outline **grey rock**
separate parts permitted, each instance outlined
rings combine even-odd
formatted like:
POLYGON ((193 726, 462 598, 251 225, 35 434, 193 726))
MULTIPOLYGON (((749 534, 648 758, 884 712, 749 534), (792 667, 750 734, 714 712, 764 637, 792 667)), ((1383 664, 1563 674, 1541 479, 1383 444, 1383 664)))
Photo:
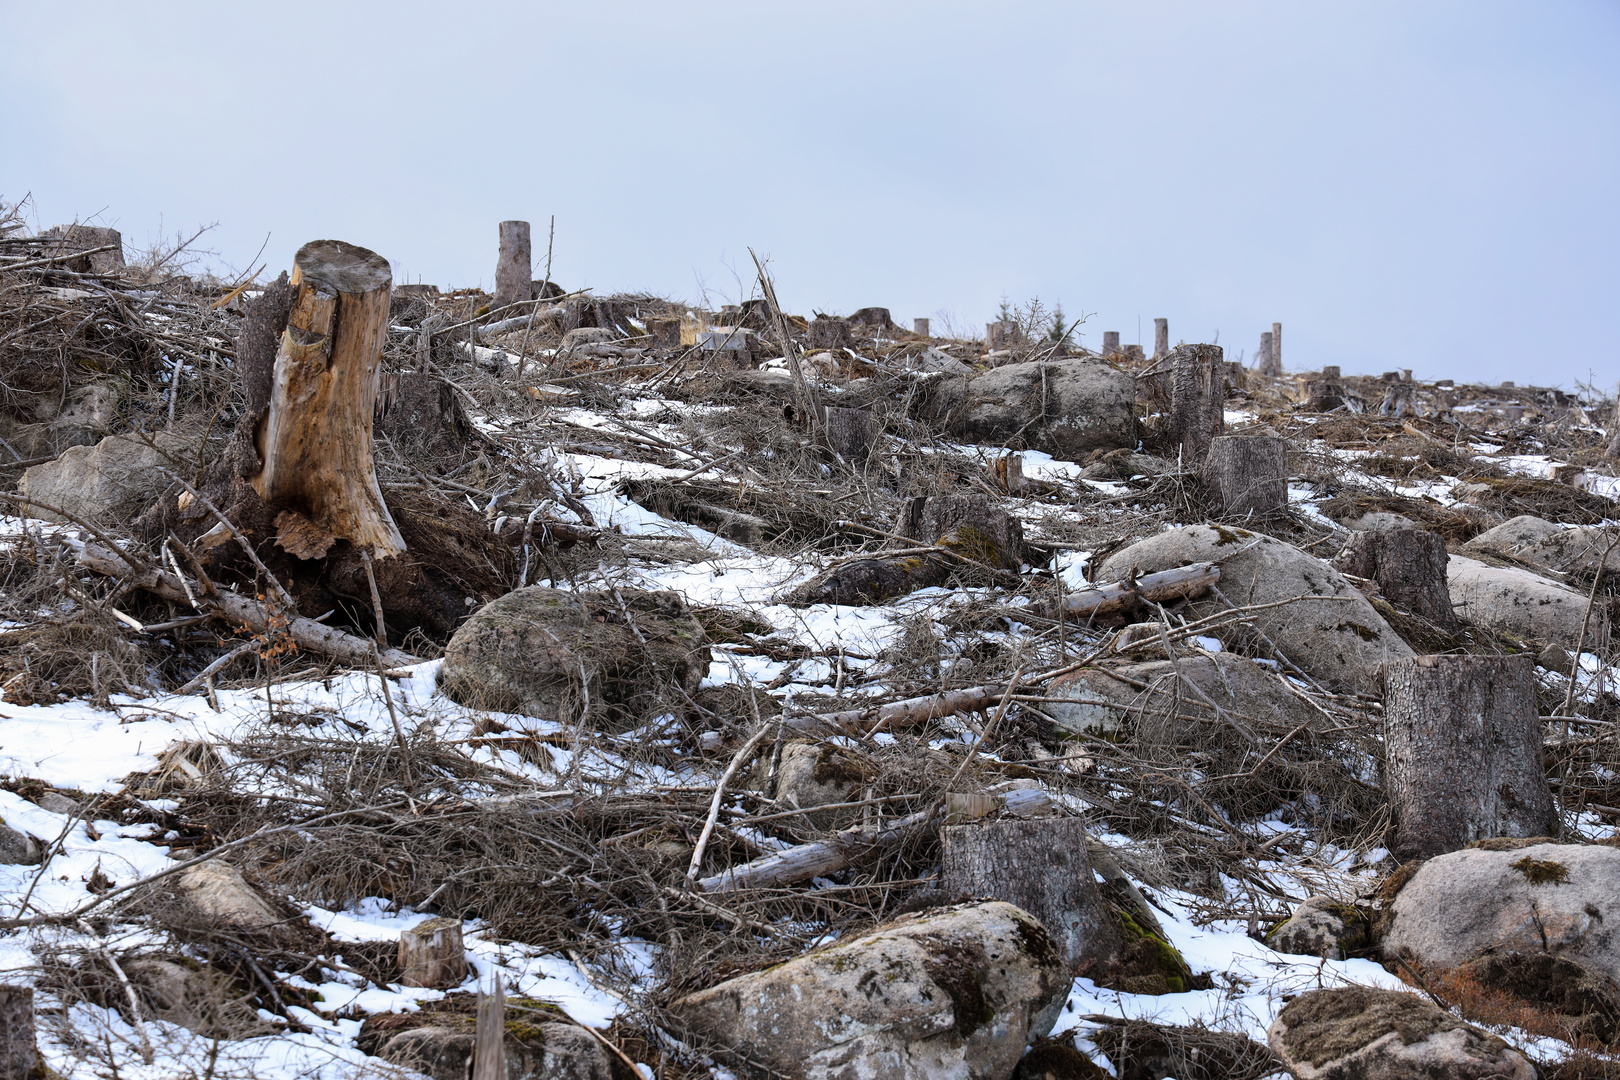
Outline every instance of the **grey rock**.
POLYGON ((1380 948, 1387 957, 1406 956, 1436 970, 1456 967, 1481 956, 1511 953, 1551 953, 1620 979, 1620 848, 1497 840, 1426 860, 1394 898, 1380 948))
MULTIPOLYGON (((116 526, 134 519, 173 482, 159 470, 166 468, 180 475, 195 467, 195 440, 162 432, 148 441, 132 436, 111 436, 92 446, 70 446, 57 460, 27 468, 17 490, 101 526, 116 526)), ((49 520, 61 520, 46 510, 36 510, 36 515, 49 520)))
POLYGON ((964 1080, 1002 1080, 1014 1071, 1030 1038, 1050 1031, 1071 984, 1053 940, 1036 919, 1013 905, 993 901, 936 909, 904 917, 868 933, 839 942, 764 971, 742 976, 676 1001, 670 1009, 694 1029, 796 1080, 933 1080, 947 1076, 964 1080))
POLYGON ((1085 357, 1007 364, 970 379, 947 379, 938 389, 933 405, 953 435, 983 444, 1031 447, 1068 460, 1093 450, 1136 446, 1137 430, 1134 412, 1135 378, 1103 361, 1085 357))
MULTIPOLYGON (((1232 644, 1268 655, 1269 648, 1279 649, 1300 669, 1335 690, 1379 693, 1382 663, 1412 656, 1413 652, 1364 596, 1330 565, 1278 539, 1248 530, 1200 525, 1167 530, 1113 553, 1100 567, 1096 578, 1103 582, 1121 581, 1133 571, 1143 574, 1205 561, 1222 560, 1219 590, 1233 605, 1269 604, 1284 601, 1294 602, 1253 612, 1252 624, 1270 645, 1250 631, 1222 631, 1232 644)), ((1191 613, 1201 617, 1226 608, 1214 594, 1190 603, 1191 613)))
POLYGON ((1448 559, 1447 583, 1458 617, 1471 624, 1574 650, 1585 622, 1587 648, 1606 639, 1608 623, 1600 610, 1593 611, 1590 623, 1586 618, 1588 603, 1586 594, 1525 569, 1490 565, 1464 556, 1453 555, 1448 559))
POLYGON ((80 813, 82 809, 81 804, 53 790, 47 790, 36 800, 36 805, 48 812, 65 815, 71 815, 80 813))
MULTIPOLYGON (((577 1026, 563 1023, 541 1023, 526 1027, 521 1038, 508 1031, 505 1041, 506 1080, 610 1080, 613 1071, 605 1050, 595 1038, 577 1026)), ((471 1071, 476 1029, 469 1023, 453 1023, 416 1027, 390 1037, 375 1055, 391 1063, 416 1070, 436 1080, 466 1080, 471 1071)))
POLYGON ((137 992, 147 1017, 175 1024, 206 1038, 242 1039, 266 1034, 273 1030, 272 1026, 260 1019, 255 1009, 222 974, 205 967, 159 959, 130 960, 122 965, 131 985, 137 992))
POLYGON ((139 906, 156 915, 165 924, 182 930, 205 931, 221 930, 250 935, 274 932, 287 918, 251 885, 247 882, 238 869, 216 858, 160 880, 143 891, 139 906))
POLYGON ((30 837, 0 821, 0 864, 23 865, 34 865, 40 861, 42 854, 39 845, 30 837))
MULTIPOLYGON (((790 806, 808 810, 828 804, 858 801, 872 778, 869 771, 857 757, 839 747, 823 742, 794 741, 785 744, 778 772, 774 798, 790 806)), ((806 813, 804 820, 817 830, 837 830, 853 824, 862 816, 859 807, 806 813)))
POLYGON ((1268 1031, 1268 1043, 1296 1080, 1533 1080, 1538 1073, 1528 1060, 1497 1037, 1457 1019, 1415 993, 1352 986, 1306 992, 1285 1006, 1268 1031))
POLYGON ((590 722, 610 731, 637 727, 681 701, 681 692, 694 693, 713 662, 708 637, 679 594, 625 589, 616 593, 571 593, 538 585, 512 591, 478 610, 454 634, 446 648, 440 675, 441 688, 455 700, 473 707, 572 722, 587 710, 590 722))
POLYGON ((1620 567, 1620 543, 1610 547, 1620 535, 1615 528, 1596 526, 1561 526, 1531 515, 1520 515, 1482 533, 1463 545, 1464 552, 1492 554, 1517 560, 1538 568, 1563 574, 1572 573, 1593 574, 1601 568, 1612 572, 1620 567))
POLYGON ((1267 937, 1267 944, 1278 952, 1299 955, 1316 956, 1331 960, 1344 960, 1370 945, 1369 925, 1355 907, 1321 895, 1312 895, 1297 906, 1289 919, 1275 927, 1267 937))

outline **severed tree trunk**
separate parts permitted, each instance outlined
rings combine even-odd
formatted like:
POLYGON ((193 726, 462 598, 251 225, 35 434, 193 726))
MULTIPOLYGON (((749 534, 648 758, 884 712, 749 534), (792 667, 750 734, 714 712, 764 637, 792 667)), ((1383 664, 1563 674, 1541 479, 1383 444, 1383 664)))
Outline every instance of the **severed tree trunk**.
POLYGON ((1102 356, 1109 358, 1116 356, 1120 353, 1120 333, 1116 331, 1107 331, 1103 332, 1102 356))
POLYGON ((1154 318, 1154 352, 1152 358, 1156 362, 1165 357, 1169 351, 1168 318, 1154 318))
POLYGON ((942 830, 941 888, 952 897, 988 898, 1011 903, 1032 914, 1044 925, 1058 947, 1071 974, 1084 975, 1117 963, 1122 946, 1119 929, 1099 890, 1087 850, 1087 838, 1081 819, 1073 817, 1053 817, 1028 820, 1008 819, 977 824, 951 826, 942 830))
POLYGON ((1281 322, 1273 322, 1272 327, 1272 343, 1270 356, 1271 368, 1266 374, 1277 375, 1282 375, 1281 346, 1281 322))
POLYGON ((1117 624, 1138 613, 1145 603, 1165 604, 1176 600, 1200 596, 1219 582, 1221 565, 1215 562, 1204 562, 1147 574, 1133 580, 1090 587, 1065 595, 1061 606, 1063 618, 1103 624, 1117 624))
POLYGON ((1542 836, 1554 834, 1559 826, 1543 766, 1541 726, 1535 699, 1534 663, 1530 656, 1430 655, 1396 661, 1385 665, 1386 788, 1392 817, 1391 852, 1401 860, 1433 857, 1485 838, 1542 836))
POLYGON ((1449 629, 1458 626, 1447 583, 1448 556, 1444 539, 1437 533, 1414 529, 1353 532, 1345 547, 1331 562, 1341 572, 1375 581, 1386 599, 1397 608, 1449 629))
POLYGON ((467 969, 461 922, 446 918, 433 918, 401 932, 398 945, 398 955, 402 985, 438 989, 446 989, 459 985, 466 976, 467 969))
POLYGON ((824 409, 825 426, 824 433, 827 445, 844 463, 857 472, 864 471, 877 438, 877 429, 870 411, 829 406, 824 409))
POLYGON ((502 221, 499 225, 499 249, 495 280, 495 293, 490 310, 498 310, 533 298, 531 234, 529 221, 502 221))
POLYGON ((37 1048, 33 988, 13 985, 0 985, 0 1080, 36 1080, 45 1075, 37 1048))
POLYGON ((1172 442, 1181 452, 1185 462, 1196 460, 1207 451, 1212 439, 1224 431, 1224 403, 1226 382, 1222 348, 1216 344, 1180 345, 1169 354, 1173 377, 1172 400, 1168 433, 1172 442))
POLYGON ((1280 437, 1251 435, 1247 436, 1220 436, 1212 439, 1203 475, 1219 497, 1223 515, 1228 518, 1256 517, 1265 518, 1280 515, 1287 507, 1287 474, 1286 441, 1280 437))
POLYGON ((81 225, 56 225, 42 234, 40 238, 49 238, 56 242, 45 245, 52 255, 61 255, 73 252, 87 252, 83 257, 62 264, 65 269, 81 273, 112 274, 123 270, 126 266, 120 231, 112 228, 81 225))
POLYGON ((372 430, 378 367, 387 331, 392 271, 387 261, 373 252, 340 241, 320 240, 302 246, 295 257, 292 310, 275 359, 268 411, 257 440, 261 469, 249 481, 264 501, 282 510, 276 521, 280 545, 299 558, 322 558, 336 540, 347 540, 381 558, 401 554, 406 547, 378 489, 372 458, 372 430))
POLYGON ((1269 330, 1261 334, 1260 344, 1256 356, 1256 369, 1263 373, 1269 373, 1271 366, 1271 358, 1273 347, 1273 335, 1269 330))

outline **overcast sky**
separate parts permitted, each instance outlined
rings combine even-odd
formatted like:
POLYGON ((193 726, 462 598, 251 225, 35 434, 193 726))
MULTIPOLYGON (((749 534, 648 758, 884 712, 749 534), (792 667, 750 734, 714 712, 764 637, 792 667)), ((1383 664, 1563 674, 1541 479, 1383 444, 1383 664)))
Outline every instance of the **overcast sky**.
POLYGON ((307 240, 334 237, 376 249, 405 281, 492 286, 498 220, 531 219, 541 262, 548 219, 557 218, 553 278, 566 287, 654 293, 716 304, 748 293, 750 245, 769 258, 785 308, 801 313, 886 305, 902 323, 921 315, 981 329, 1001 300, 1060 302, 1094 348, 1106 329, 1151 344, 1153 317, 1169 317, 1172 340, 1215 341, 1252 359, 1262 329, 1283 322, 1285 366, 1376 373, 1406 366, 1422 377, 1564 385, 1620 380, 1620 4, 1617 0, 1017 3, 887 2, 302 3, 0 3, 7 42, 0 64, 0 197, 33 196, 39 225, 94 218, 138 245, 217 221, 205 241, 227 266, 245 267, 262 245, 272 274, 307 240))

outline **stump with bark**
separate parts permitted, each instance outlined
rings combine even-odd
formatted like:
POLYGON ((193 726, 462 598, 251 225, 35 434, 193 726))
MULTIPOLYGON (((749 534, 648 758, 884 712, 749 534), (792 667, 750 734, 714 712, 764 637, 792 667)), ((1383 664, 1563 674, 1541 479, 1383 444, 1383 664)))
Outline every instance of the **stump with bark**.
POLYGON ((401 932, 398 945, 398 957, 402 986, 445 989, 459 985, 466 976, 467 968, 461 923, 455 919, 433 918, 401 932))
POLYGON ((1280 515, 1287 507, 1287 477, 1286 440, 1270 436, 1220 436, 1212 439, 1203 475, 1219 498, 1223 515, 1228 518, 1267 518, 1280 515))
POLYGON ((1027 820, 1007 819, 979 824, 950 826, 942 830, 942 872, 940 884, 946 895, 1000 900, 1014 904, 1035 916, 1048 930, 1070 972, 1079 976, 1116 963, 1122 947, 1119 929, 1096 883, 1088 853, 1082 820, 1070 816, 1027 820))
POLYGON ((504 221, 499 224, 499 245, 497 266, 495 276, 495 293, 490 310, 495 311, 533 298, 531 231, 529 221, 504 221))
POLYGON ((1418 616, 1444 628, 1451 629, 1458 626, 1447 584, 1448 556, 1444 540, 1439 534, 1415 529, 1354 531, 1345 547, 1331 562, 1341 572, 1375 581, 1386 599, 1398 609, 1418 616))
POLYGON ((1543 767, 1541 721, 1536 707, 1533 659, 1527 656, 1416 656, 1385 665, 1386 790, 1392 815, 1391 851, 1400 859, 1426 858, 1462 848, 1472 841, 1495 837, 1531 837, 1557 834, 1558 820, 1543 767))
POLYGON ((45 1075, 36 1040, 33 987, 0 984, 0 1080, 38 1080, 45 1075))
POLYGON ((828 448, 843 462, 857 472, 864 472, 877 439, 878 429, 870 411, 829 406, 824 409, 824 437, 828 448))
POLYGON ((1206 453, 1212 440, 1224 431, 1224 404, 1226 381, 1222 347, 1210 344, 1177 345, 1168 358, 1172 373, 1172 399, 1168 432, 1170 444, 1178 449, 1186 462, 1194 461, 1206 453))

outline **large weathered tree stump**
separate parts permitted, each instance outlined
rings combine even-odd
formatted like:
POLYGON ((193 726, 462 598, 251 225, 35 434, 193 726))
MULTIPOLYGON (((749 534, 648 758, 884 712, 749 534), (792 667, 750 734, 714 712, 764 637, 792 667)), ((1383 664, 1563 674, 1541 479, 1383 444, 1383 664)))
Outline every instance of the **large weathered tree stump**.
POLYGON ((1116 963, 1123 944, 1119 929, 1095 881, 1081 820, 1071 816, 1027 820, 1007 819, 987 823, 951 826, 942 830, 942 890, 953 896, 994 899, 1015 904, 1036 917, 1048 930, 1071 974, 1081 974, 1116 963))
POLYGON ((1203 475, 1219 497, 1223 515, 1229 518, 1247 517, 1266 518, 1281 514, 1287 507, 1287 478, 1286 441, 1280 437, 1252 435, 1248 436, 1220 436, 1212 439, 1203 475))
POLYGON ((1386 599, 1398 609, 1414 614, 1445 628, 1454 628, 1457 624, 1447 583, 1448 556, 1444 539, 1436 533, 1414 529, 1353 532, 1345 547, 1331 562, 1341 572, 1375 581, 1386 599))
POLYGON ((391 279, 389 262, 373 252, 340 241, 320 240, 302 246, 295 257, 292 310, 275 359, 268 411, 256 441, 262 468, 249 480, 265 502, 278 509, 278 544, 299 558, 320 558, 339 539, 381 557, 401 554, 406 546, 378 489, 372 458, 372 432, 378 367, 387 332, 391 279))
POLYGON ((1207 452, 1210 442, 1224 430, 1224 403, 1226 382, 1222 348, 1216 344, 1179 345, 1170 355, 1173 382, 1168 434, 1172 443, 1181 451, 1184 461, 1191 462, 1207 452))
POLYGON ((34 990, 30 987, 0 984, 0 1080, 36 1080, 43 1075, 42 1063, 37 1049, 34 1006, 34 990))
POLYGON ((398 945, 398 957, 402 984, 406 986, 445 989, 459 985, 466 977, 467 969, 461 922, 446 918, 433 918, 401 932, 398 945))
POLYGON ((1543 767, 1541 726, 1535 700, 1534 665, 1530 656, 1430 655, 1396 661, 1385 666, 1386 789, 1392 817, 1391 851, 1400 859, 1426 858, 1462 848, 1474 840, 1496 837, 1528 837, 1554 834, 1559 825, 1543 767))
POLYGON ((533 298, 531 233, 529 221, 502 221, 499 225, 499 247, 495 281, 495 291, 490 310, 498 310, 533 298))
POLYGON ((45 246, 50 255, 59 256, 75 252, 86 252, 80 258, 70 260, 62 264, 65 269, 81 273, 110 274, 122 271, 126 265, 122 245, 121 233, 117 229, 74 224, 54 226, 40 235, 56 241, 45 246))

